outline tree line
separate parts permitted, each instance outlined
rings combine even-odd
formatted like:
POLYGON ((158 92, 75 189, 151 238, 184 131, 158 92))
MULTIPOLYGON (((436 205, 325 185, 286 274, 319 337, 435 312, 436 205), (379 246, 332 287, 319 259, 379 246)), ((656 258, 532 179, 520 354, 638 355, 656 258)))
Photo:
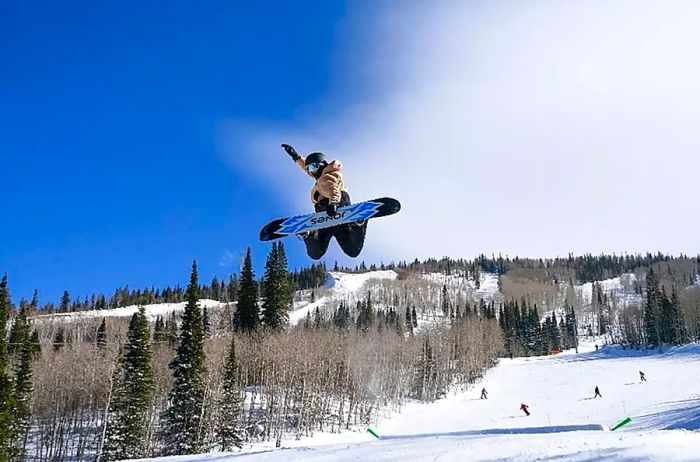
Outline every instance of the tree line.
MULTIPOLYGON (((208 314, 201 307, 197 267, 194 263, 185 295, 186 305, 181 317, 159 316, 151 326, 142 307, 125 324, 120 318, 83 320, 59 324, 63 339, 58 346, 54 335, 46 337, 53 324, 42 324, 32 331, 28 322, 26 338, 43 329, 39 343, 54 345, 37 353, 30 339, 16 360, 1 343, 3 382, 13 397, 12 408, 2 409, 3 426, 22 404, 33 411, 22 419, 14 418, 2 435, 15 452, 3 454, 2 461, 22 455, 40 460, 57 460, 95 458, 105 461, 148 456, 197 453, 215 448, 229 450, 248 442, 265 440, 280 443, 283 438, 309 436, 318 431, 335 432, 372 421, 382 407, 398 408, 407 399, 433 400, 443 395, 453 386, 467 387, 493 365, 503 346, 496 320, 478 317, 418 331, 417 310, 409 311, 406 319, 392 307, 374 308, 370 295, 358 311, 345 310, 345 320, 311 329, 286 327, 292 287, 283 245, 274 243, 260 281, 255 276, 248 250, 238 283, 238 307, 230 314, 226 308, 208 314)), ((6 292, 0 325, 4 333, 12 304, 6 292)))

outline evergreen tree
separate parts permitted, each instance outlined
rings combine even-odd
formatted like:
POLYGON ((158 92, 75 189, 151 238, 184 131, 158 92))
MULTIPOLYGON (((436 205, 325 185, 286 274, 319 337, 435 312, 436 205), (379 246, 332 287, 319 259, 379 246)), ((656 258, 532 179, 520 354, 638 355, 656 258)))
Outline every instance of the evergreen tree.
POLYGON ((172 312, 169 319, 165 322, 165 326, 166 336, 167 340, 170 344, 172 346, 176 345, 178 340, 178 329, 176 316, 174 312, 172 312))
POLYGON ((661 316, 661 294, 658 287, 658 280, 654 271, 651 267, 646 275, 647 296, 644 308, 644 321, 647 344, 654 347, 662 345, 661 316))
POLYGON ((219 416, 216 428, 216 438, 218 443, 223 451, 227 451, 242 447, 242 438, 239 427, 239 417, 243 395, 240 383, 240 370, 235 351, 235 338, 232 337, 231 343, 222 378, 222 390, 221 399, 219 403, 219 416))
POLYGON ((414 305, 412 308, 412 317, 413 327, 414 329, 418 327, 418 320, 416 310, 414 305))
POLYGON ((14 421, 12 431, 12 447, 11 451, 13 460, 20 460, 24 458, 27 439, 30 426, 30 402, 33 389, 31 364, 35 355, 30 336, 27 331, 27 335, 22 336, 19 354, 19 358, 15 368, 15 375, 13 391, 13 405, 12 412, 14 421))
POLYGON ((571 306, 568 314, 566 320, 566 329, 570 339, 572 343, 569 346, 569 348, 575 348, 577 352, 579 343, 578 336, 578 330, 576 317, 574 308, 575 307, 571 306))
POLYGON ((63 295, 62 295, 59 308, 59 312, 63 313, 71 311, 70 310, 70 301, 71 303, 70 297, 68 291, 64 291, 63 295))
POLYGON ((411 311, 409 306, 407 304, 405 312, 405 327, 408 332, 412 335, 414 330, 411 311))
POLYGON ((106 461, 145 457, 147 444, 147 418, 153 399, 155 388, 155 383, 150 342, 150 331, 144 307, 140 306, 139 311, 132 316, 127 334, 127 341, 120 359, 116 380, 114 397, 111 403, 108 416, 107 435, 102 460, 106 461))
POLYGON ((561 350, 562 346, 561 334, 558 323, 556 319, 556 314, 553 312, 551 318, 547 317, 548 327, 547 326, 548 333, 550 350, 561 350))
POLYGON ((289 284, 289 277, 287 267, 287 261, 282 244, 273 243, 272 249, 268 257, 266 264, 263 282, 265 300, 262 307, 262 311, 263 323, 268 327, 274 330, 278 330, 283 328, 287 325, 288 319, 288 314, 291 304, 291 292, 289 284))
POLYGON ((96 346, 100 348, 104 348, 107 344, 106 325, 106 318, 103 317, 102 321, 98 328, 96 335, 96 346))
POLYGON ((31 334, 30 341, 30 343, 32 347, 33 359, 37 359, 41 357, 41 345, 39 335, 37 330, 33 330, 31 334))
POLYGON ((11 309, 10 297, 7 284, 7 277, 5 274, 0 281, 0 462, 5 462, 9 460, 11 456, 10 445, 13 435, 14 420, 13 415, 14 402, 12 381, 7 370, 10 362, 6 339, 7 331, 7 324, 11 309))
POLYGON ((160 344, 165 343, 168 339, 168 334, 166 330, 165 323, 162 316, 157 316, 154 328, 153 339, 153 344, 160 344))
POLYGON ((442 309, 443 315, 446 319, 449 315, 450 311, 450 305, 448 291, 446 285, 443 285, 441 299, 442 297, 442 309))
POLYGON ((672 287, 672 293, 670 301, 670 310, 669 314, 670 322, 669 330, 670 336, 670 342, 676 344, 682 344, 689 341, 685 324, 676 287, 672 287))
POLYGON ((8 348, 8 352, 12 355, 18 355, 27 341, 29 340, 29 327, 27 307, 26 304, 21 304, 17 316, 16 316, 10 332, 8 348))
POLYGON ((396 311, 392 309, 391 314, 391 324, 393 324, 395 331, 398 336, 403 337, 404 335, 404 324, 402 324, 400 317, 396 311))
POLYGON ((222 299, 222 295, 220 292, 220 288, 218 279, 216 276, 212 279, 211 286, 211 298, 214 300, 221 301, 222 299))
POLYGON ((32 311, 32 312, 38 309, 38 289, 35 289, 33 293, 32 299, 30 303, 30 307, 32 311))
POLYGON ((258 286, 253 272, 251 254, 250 248, 248 248, 239 281, 238 303, 236 311, 234 315, 234 330, 246 332, 257 330, 260 322, 258 302, 258 286))
POLYGON ((314 328, 317 330, 321 328, 322 323, 322 319, 319 307, 316 307, 314 311, 314 328))
POLYGON ((205 338, 208 338, 211 334, 211 323, 207 308, 206 305, 203 309, 203 319, 202 319, 205 338))
POLYGON ((356 323, 358 329, 366 333, 375 323, 376 315, 372 305, 371 295, 368 291, 367 298, 362 302, 358 302, 358 317, 356 323))
POLYGON ((169 406, 164 413, 163 439, 165 444, 165 450, 168 455, 194 454, 202 450, 203 436, 202 419, 204 415, 205 373, 204 332, 201 312, 197 304, 199 297, 196 261, 192 266, 190 281, 186 294, 187 302, 183 315, 176 356, 170 365, 174 378, 174 383, 169 395, 169 406))
POLYGON ((54 351, 58 352, 59 351, 64 347, 66 342, 65 335, 63 327, 59 327, 55 335, 53 342, 53 347, 54 351))
POLYGON ((431 345, 428 337, 425 337, 420 357, 416 368, 416 372, 414 390, 414 396, 423 401, 428 401, 434 399, 436 395, 436 390, 435 388, 437 376, 437 371, 431 345))

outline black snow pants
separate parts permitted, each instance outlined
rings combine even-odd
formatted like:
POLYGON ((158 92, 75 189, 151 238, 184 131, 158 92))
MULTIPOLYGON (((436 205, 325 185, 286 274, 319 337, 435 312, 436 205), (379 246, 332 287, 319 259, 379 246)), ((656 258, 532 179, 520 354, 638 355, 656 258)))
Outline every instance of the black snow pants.
MULTIPOLYGON (((366 233, 367 221, 362 224, 352 223, 340 225, 311 232, 308 236, 304 237, 307 253, 310 258, 317 260, 321 258, 327 251, 331 238, 334 237, 345 254, 353 258, 357 257, 360 253, 363 247, 366 233)), ((351 205, 349 194, 343 190, 339 207, 351 205)), ((326 199, 314 205, 315 211, 320 212, 325 211, 329 201, 326 199)))

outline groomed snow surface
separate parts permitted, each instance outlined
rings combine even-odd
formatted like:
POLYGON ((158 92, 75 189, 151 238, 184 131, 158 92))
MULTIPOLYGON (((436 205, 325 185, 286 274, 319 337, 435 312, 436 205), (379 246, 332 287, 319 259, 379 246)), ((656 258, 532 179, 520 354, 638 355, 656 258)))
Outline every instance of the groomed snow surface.
POLYGON ((693 345, 656 352, 625 351, 617 347, 603 348, 596 352, 592 341, 582 345, 578 354, 572 351, 549 357, 504 359, 469 391, 450 395, 431 404, 410 403, 399 413, 382 418, 373 428, 382 437, 378 440, 363 432, 349 432, 337 435, 316 434, 314 438, 285 442, 286 448, 278 449, 246 447, 244 453, 230 454, 218 453, 172 458, 178 461, 262 462, 279 461, 444 461, 621 461, 700 461, 700 345, 693 345), (632 424, 613 432, 608 429, 627 416, 632 416, 632 424), (519 409, 522 402, 529 406, 532 415, 527 417, 519 409), (604 398, 593 399, 595 385, 599 387, 604 398), (488 400, 479 399, 482 387, 488 390, 488 400), (640 382, 639 370, 645 372, 647 382, 640 382))

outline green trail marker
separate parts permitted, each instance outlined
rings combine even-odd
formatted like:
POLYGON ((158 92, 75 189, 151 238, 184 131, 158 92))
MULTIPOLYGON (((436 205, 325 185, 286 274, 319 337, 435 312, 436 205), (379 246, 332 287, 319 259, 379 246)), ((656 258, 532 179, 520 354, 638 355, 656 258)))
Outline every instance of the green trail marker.
POLYGON ((378 439, 380 438, 378 434, 372 429, 371 428, 367 428, 367 432, 374 436, 374 437, 378 439))
POLYGON ((631 422, 632 418, 628 417, 619 423, 614 427, 610 430, 612 431, 616 430, 626 425, 631 422))

